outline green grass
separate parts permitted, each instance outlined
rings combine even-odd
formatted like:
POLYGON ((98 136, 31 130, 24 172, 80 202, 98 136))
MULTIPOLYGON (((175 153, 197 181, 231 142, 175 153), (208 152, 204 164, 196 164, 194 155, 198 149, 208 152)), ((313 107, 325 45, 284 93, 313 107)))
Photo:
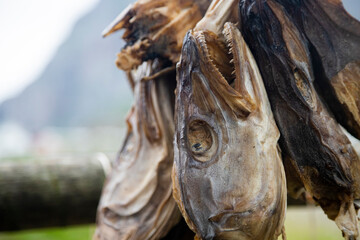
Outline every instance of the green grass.
POLYGON ((94 232, 94 225, 86 225, 84 226, 78 226, 59 228, 51 228, 45 229, 27 230, 23 231, 15 232, 0 233, 0 239, 3 240, 88 240, 92 239, 92 236, 94 232))
MULTIPOLYGON (((288 209, 285 223, 285 227, 288 240, 343 240, 341 233, 333 222, 328 219, 319 207, 316 208, 312 207, 292 207, 288 209)), ((88 225, 84 226, 80 226, 60 228, 30 230, 7 233, 0 233, 0 240, 91 240, 94 230, 94 225, 88 225)))

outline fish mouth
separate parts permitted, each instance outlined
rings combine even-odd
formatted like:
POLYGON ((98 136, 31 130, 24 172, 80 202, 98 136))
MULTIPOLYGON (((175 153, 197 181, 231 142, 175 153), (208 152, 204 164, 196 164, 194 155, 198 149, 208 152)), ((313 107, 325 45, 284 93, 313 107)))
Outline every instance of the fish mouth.
MULTIPOLYGON (((217 34, 209 30, 194 30, 190 31, 184 41, 183 55, 192 55, 188 53, 194 52, 198 53, 196 65, 200 66, 200 71, 208 85, 213 91, 229 105, 233 112, 238 117, 247 117, 256 107, 256 99, 254 95, 253 84, 253 70, 249 58, 249 51, 245 42, 242 37, 240 32, 234 24, 230 23, 225 23, 223 33, 217 34), (189 40, 193 44, 186 44, 189 40)), ((189 59, 193 65, 194 59, 189 59)))
POLYGON ((220 35, 220 36, 210 31, 197 31, 193 32, 194 39, 196 40, 196 45, 202 56, 202 61, 207 65, 211 67, 214 72, 216 72, 218 76, 224 80, 230 85, 234 86, 235 80, 236 79, 235 72, 235 67, 233 57, 232 47, 229 43, 229 41, 226 41, 225 37, 220 35))

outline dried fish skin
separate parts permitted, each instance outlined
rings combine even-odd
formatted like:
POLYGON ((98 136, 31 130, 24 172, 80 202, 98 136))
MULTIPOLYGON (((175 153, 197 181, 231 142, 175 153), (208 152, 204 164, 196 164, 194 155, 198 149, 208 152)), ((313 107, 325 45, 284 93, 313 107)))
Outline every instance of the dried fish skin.
POLYGON ((235 6, 238 6, 239 0, 225 0, 227 1, 219 0, 212 0, 210 5, 207 10, 203 18, 198 22, 193 30, 196 31, 202 31, 206 30, 212 32, 216 35, 221 35, 225 22, 231 22, 235 23, 238 22, 238 12, 235 6))
POLYGON ((357 138, 360 138, 360 60, 346 64, 344 68, 331 78, 330 83, 332 87, 335 92, 336 96, 342 107, 343 108, 336 108, 334 111, 338 117, 347 127, 357 138), (338 110, 338 112, 336 109, 342 109, 342 111, 338 110), (341 119, 342 117, 346 119, 341 119))
POLYGON ((175 128, 175 159, 173 171, 173 186, 174 196, 185 219, 190 227, 196 234, 198 239, 276 239, 281 234, 286 210, 286 191, 285 174, 277 144, 279 132, 275 124, 265 90, 255 62, 240 33, 234 25, 227 23, 224 30, 224 37, 228 42, 222 43, 212 31, 191 31, 186 35, 178 68, 178 81, 176 97, 175 128), (227 59, 226 53, 220 53, 222 46, 228 46, 232 58, 235 74, 233 82, 224 76, 228 74, 226 68, 218 64, 227 59))
POLYGON ((284 153, 292 159, 291 165, 295 167, 306 189, 321 206, 330 219, 334 220, 347 239, 357 239, 359 235, 355 210, 353 200, 358 195, 359 183, 359 160, 349 140, 341 130, 339 125, 333 118, 319 98, 314 86, 314 77, 308 43, 305 36, 290 19, 289 15, 277 1, 250 0, 240 2, 240 11, 244 36, 253 52, 263 76, 267 76, 264 80, 265 85, 277 124, 281 133, 280 146, 284 153))
POLYGON ((340 0, 305 0, 299 1, 277 0, 286 10, 292 21, 296 23, 311 44, 310 50, 315 77, 315 82, 319 85, 318 89, 338 121, 355 137, 360 138, 360 22, 348 14, 344 8, 340 0))
POLYGON ((124 10, 104 31, 103 35, 106 36, 120 29, 125 29, 123 37, 127 44, 118 55, 116 62, 117 66, 121 69, 127 71, 135 68, 145 61, 157 58, 163 58, 170 59, 174 64, 178 61, 184 36, 188 30, 194 27, 197 22, 201 19, 210 3, 210 0, 199 0, 195 1, 187 0, 139 0, 124 10))
POLYGON ((134 93, 135 101, 127 119, 128 131, 125 141, 114 167, 104 186, 98 210, 97 221, 97 228, 93 239, 159 239, 165 236, 180 219, 181 215, 172 196, 171 171, 173 163, 173 146, 172 142, 174 130, 173 113, 173 94, 175 79, 175 71, 166 75, 153 80, 143 81, 143 77, 151 75, 162 69, 164 64, 158 61, 146 62, 131 74, 135 83, 134 93))

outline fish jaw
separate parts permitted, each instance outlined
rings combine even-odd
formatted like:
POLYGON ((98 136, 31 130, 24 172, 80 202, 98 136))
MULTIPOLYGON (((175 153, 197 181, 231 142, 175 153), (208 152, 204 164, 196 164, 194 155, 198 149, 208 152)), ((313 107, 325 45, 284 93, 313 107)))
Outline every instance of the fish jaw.
POLYGON ((184 49, 179 67, 182 68, 185 63, 190 69, 195 69, 190 73, 194 75, 188 79, 196 78, 195 85, 199 83, 201 78, 206 85, 215 94, 217 98, 221 98, 226 104, 225 108, 230 108, 234 115, 244 118, 250 114, 255 107, 254 101, 250 97, 246 98, 229 85, 234 82, 234 70, 236 69, 232 63, 232 57, 229 53, 225 41, 223 41, 211 31, 194 31, 188 33, 184 41, 184 49))
MULTIPOLYGON (((286 188, 284 172, 277 146, 279 134, 270 111, 263 111, 262 106, 266 106, 267 96, 259 96, 260 90, 264 86, 258 84, 260 80, 253 81, 249 79, 252 91, 243 88, 243 93, 234 89, 231 85, 236 86, 239 81, 245 81, 240 76, 234 80, 234 84, 229 83, 228 70, 221 66, 221 60, 231 59, 222 50, 221 38, 209 31, 189 31, 185 38, 181 58, 177 68, 178 74, 178 83, 176 97, 176 108, 175 161, 173 175, 174 196, 188 224, 200 239, 222 238, 231 239, 274 239, 280 234, 284 219, 286 204, 286 188)), ((244 58, 234 58, 234 71, 242 72, 240 64, 246 63, 250 65, 250 69, 254 69, 254 61, 247 59, 252 56, 238 52, 244 58)), ((237 39, 232 47, 240 48, 237 44, 241 43, 248 50, 244 41, 237 39)), ((229 35, 238 30, 231 26, 229 35)), ((232 37, 240 39, 241 35, 236 33, 232 37)), ((249 75, 260 77, 259 73, 249 75)))

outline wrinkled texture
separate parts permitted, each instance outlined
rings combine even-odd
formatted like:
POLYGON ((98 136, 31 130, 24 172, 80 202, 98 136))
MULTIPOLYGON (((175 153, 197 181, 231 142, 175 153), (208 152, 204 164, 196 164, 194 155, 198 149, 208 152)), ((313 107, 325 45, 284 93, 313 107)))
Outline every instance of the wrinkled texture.
POLYGON ((360 22, 355 19, 347 13, 342 4, 341 0, 304 0, 300 1, 290 0, 276 0, 284 6, 291 19, 302 31, 309 42, 315 78, 315 82, 319 85, 319 90, 339 122, 352 134, 360 139, 360 22))
POLYGON ((314 75, 309 50, 310 46, 305 36, 289 18, 288 8, 284 8, 279 2, 284 1, 246 0, 240 2, 240 13, 244 36, 252 50, 262 75, 269 98, 277 124, 281 132, 280 145, 285 155, 290 156, 283 159, 292 161, 284 165, 292 167, 291 171, 296 172, 307 190, 320 205, 330 219, 334 220, 347 239, 355 239, 359 237, 355 208, 353 202, 354 198, 359 196, 360 171, 359 159, 346 136, 321 101, 314 87, 314 75))
POLYGON ((172 197, 171 176, 171 170, 173 163, 173 146, 172 142, 174 130, 173 115, 173 91, 175 83, 175 71, 152 80, 144 81, 144 77, 152 75, 164 68, 164 64, 157 61, 152 62, 146 62, 130 74, 134 83, 134 92, 135 102, 127 118, 128 132, 122 148, 111 174, 106 181, 99 206, 97 220, 97 227, 94 239, 159 239, 165 236, 168 232, 180 219, 180 213, 172 197))
POLYGON ((173 186, 174 196, 188 225, 197 235, 197 239, 239 239, 258 240, 276 239, 281 234, 286 210, 286 187, 284 171, 277 143, 279 136, 279 132, 275 124, 265 90, 256 63, 237 28, 232 24, 226 22, 224 30, 225 43, 218 34, 208 30, 195 30, 188 33, 184 41, 181 58, 178 68, 178 81, 176 97, 175 133, 175 159, 173 171, 173 186))
MULTIPOLYGON (((345 112, 337 111, 335 110, 338 117, 342 116, 346 117, 343 121, 348 127, 349 130, 358 138, 360 138, 360 60, 358 61, 349 63, 331 79, 331 85, 333 88, 339 101, 342 105, 341 109, 345 112)), ((360 50, 360 45, 358 47, 360 50)), ((359 44, 360 42, 359 38, 359 44)))
POLYGON ((195 26, 196 23, 201 19, 210 3, 210 0, 139 0, 123 11, 104 32, 104 37, 120 29, 125 29, 123 37, 127 44, 118 55, 116 63, 119 68, 126 71, 135 68, 144 61, 156 58, 163 58, 170 59, 174 64, 178 61, 183 39, 187 31, 195 26))

